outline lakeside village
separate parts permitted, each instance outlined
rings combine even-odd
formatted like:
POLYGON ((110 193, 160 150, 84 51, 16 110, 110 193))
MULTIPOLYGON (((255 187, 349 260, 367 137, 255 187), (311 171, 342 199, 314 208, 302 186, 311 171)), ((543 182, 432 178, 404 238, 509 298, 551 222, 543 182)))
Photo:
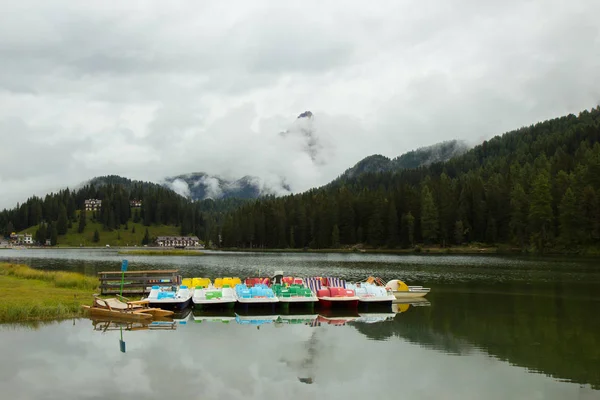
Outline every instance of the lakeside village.
MULTIPOLYGON (((184 248, 205 249, 204 245, 197 236, 158 236, 154 242, 149 244, 149 246, 167 248, 184 248)), ((17 247, 51 247, 51 239, 46 239, 45 243, 40 243, 35 240, 33 234, 27 232, 19 234, 12 231, 7 241, 0 236, 0 247, 8 248, 17 247)), ((85 199, 85 210, 93 212, 100 210, 102 201, 98 199, 85 199)), ((135 208, 139 208, 143 205, 141 200, 130 200, 130 207, 135 208)), ((107 243, 106 247, 110 247, 107 243)))

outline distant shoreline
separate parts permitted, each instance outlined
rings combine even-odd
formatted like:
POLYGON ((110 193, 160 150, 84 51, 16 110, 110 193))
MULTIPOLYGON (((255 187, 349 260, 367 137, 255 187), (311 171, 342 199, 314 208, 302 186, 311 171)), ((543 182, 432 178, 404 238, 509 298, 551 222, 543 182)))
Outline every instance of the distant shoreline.
POLYGON ((302 249, 252 248, 238 248, 234 247, 214 249, 208 248, 190 248, 180 249, 168 247, 148 247, 114 246, 109 247, 99 246, 64 246, 60 246, 0 247, 0 250, 47 250, 51 251, 62 250, 97 250, 116 251, 121 255, 147 255, 151 256, 160 255, 166 256, 197 255, 215 255, 229 253, 278 253, 301 254, 315 253, 320 254, 378 254, 401 255, 518 255, 541 256, 567 256, 600 257, 600 249, 592 248, 584 248, 579 251, 569 251, 550 249, 543 253, 524 251, 517 247, 501 246, 456 246, 450 247, 428 246, 416 246, 412 248, 397 249, 377 248, 340 248, 314 249, 308 248, 302 249))
POLYGON ((408 254, 412 255, 417 254, 421 255, 436 254, 510 254, 520 253, 520 251, 500 251, 495 247, 469 248, 465 247, 447 248, 433 248, 425 247, 418 250, 413 248, 407 249, 350 249, 346 248, 334 249, 289 249, 235 248, 224 248, 218 250, 226 252, 256 252, 279 253, 320 253, 343 254, 408 254))

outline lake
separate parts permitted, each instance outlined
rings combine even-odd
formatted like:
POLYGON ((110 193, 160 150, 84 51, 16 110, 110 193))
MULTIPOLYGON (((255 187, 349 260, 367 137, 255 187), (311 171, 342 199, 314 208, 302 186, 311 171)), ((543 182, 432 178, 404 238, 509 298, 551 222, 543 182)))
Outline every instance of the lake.
POLYGON ((423 303, 397 305, 385 315, 316 315, 300 317, 222 315, 218 321, 195 311, 180 316, 173 325, 159 324, 140 331, 85 318, 34 325, 0 325, 0 350, 4 361, 0 366, 0 383, 4 399, 192 398, 205 399, 307 399, 322 398, 359 399, 389 396, 422 399, 600 399, 600 260, 479 255, 397 255, 294 253, 212 253, 197 257, 120 256, 115 249, 77 250, 0 250, 0 261, 23 262, 37 268, 71 270, 91 274, 104 270, 119 270, 122 258, 129 259, 129 270, 178 268, 184 277, 265 275, 281 269, 287 275, 333 275, 356 281, 374 275, 432 288, 423 303), (126 347, 120 348, 121 337, 126 347))

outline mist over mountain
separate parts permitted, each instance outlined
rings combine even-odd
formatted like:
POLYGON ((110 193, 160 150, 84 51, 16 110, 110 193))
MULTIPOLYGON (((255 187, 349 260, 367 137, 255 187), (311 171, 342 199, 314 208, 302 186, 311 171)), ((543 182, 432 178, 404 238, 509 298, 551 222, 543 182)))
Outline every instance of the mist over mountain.
MULTIPOLYGON (((181 195, 194 200, 235 198, 244 199, 253 199, 269 195, 279 196, 292 193, 292 188, 286 183, 283 177, 281 182, 274 184, 265 182, 261 177, 251 176, 244 176, 238 179, 232 178, 226 178, 201 172, 197 172, 165 178, 162 184, 181 195)), ((394 171, 425 166, 435 162, 442 162, 463 154, 469 149, 465 142, 457 140, 451 140, 408 152, 392 159, 381 155, 373 155, 366 157, 354 166, 346 170, 335 182, 341 179, 352 178, 364 173, 394 171)), ((306 139, 305 151, 313 157, 318 158, 320 146, 314 131, 306 129, 313 116, 312 112, 308 111, 299 115, 298 119, 302 123, 294 128, 281 133, 281 135, 299 135, 306 139)))
POLYGON ((343 179, 353 178, 363 173, 372 173, 394 171, 405 169, 416 168, 429 165, 436 162, 444 162, 454 157, 459 156, 467 152, 470 149, 466 142, 459 140, 450 140, 417 149, 403 154, 392 159, 378 154, 366 157, 352 167, 348 169, 338 178, 333 182, 343 179))
POLYGON ((310 111, 305 111, 299 115, 291 127, 280 133, 280 136, 284 138, 298 138, 302 141, 303 147, 303 151, 309 155, 312 161, 318 164, 324 164, 327 160, 323 157, 322 152, 324 145, 317 135, 317 132, 314 119, 314 114, 310 111))
POLYGON ((279 186, 275 187, 269 186, 264 183, 257 177, 249 176, 245 176, 238 179, 229 179, 215 175, 212 175, 201 172, 197 172, 165 178, 163 184, 177 193, 193 200, 213 199, 214 200, 231 198, 248 199, 252 199, 268 195, 276 195, 287 194, 291 192, 289 186, 282 181, 279 186))

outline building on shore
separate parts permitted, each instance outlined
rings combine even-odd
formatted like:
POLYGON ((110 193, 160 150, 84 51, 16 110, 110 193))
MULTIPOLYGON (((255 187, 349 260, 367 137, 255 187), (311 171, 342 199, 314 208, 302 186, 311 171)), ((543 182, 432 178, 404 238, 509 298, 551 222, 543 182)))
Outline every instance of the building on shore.
POLYGON ((10 236, 10 243, 14 244, 25 245, 33 245, 33 235, 28 233, 22 234, 17 234, 13 232, 10 236))
POLYGON ((87 211, 95 211, 100 210, 102 201, 98 199, 86 199, 84 203, 86 212, 87 211))
POLYGON ((160 247, 180 247, 178 248, 187 247, 195 247, 204 248, 204 245, 200 243, 199 238, 195 236, 187 236, 189 237, 181 236, 158 236, 156 240, 156 244, 160 247))

